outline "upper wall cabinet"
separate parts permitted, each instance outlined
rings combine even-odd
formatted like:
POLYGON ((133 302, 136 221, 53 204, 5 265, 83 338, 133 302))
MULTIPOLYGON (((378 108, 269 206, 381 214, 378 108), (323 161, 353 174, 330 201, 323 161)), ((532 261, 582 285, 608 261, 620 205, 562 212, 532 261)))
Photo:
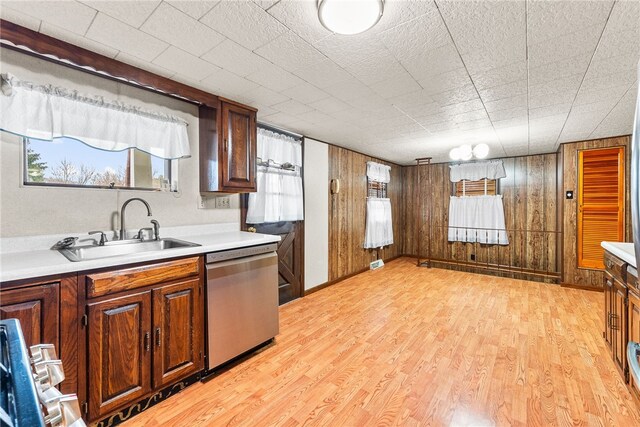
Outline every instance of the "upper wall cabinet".
POLYGON ((257 131, 256 118, 256 111, 231 102, 221 101, 217 109, 202 105, 199 110, 200 118, 199 136, 200 140, 200 192, 224 192, 235 193, 256 192, 257 131))

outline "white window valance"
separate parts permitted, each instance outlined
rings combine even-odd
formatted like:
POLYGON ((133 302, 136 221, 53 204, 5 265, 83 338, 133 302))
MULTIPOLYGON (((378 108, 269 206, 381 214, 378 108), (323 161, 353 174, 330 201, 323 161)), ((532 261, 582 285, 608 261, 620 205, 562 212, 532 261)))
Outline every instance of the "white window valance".
POLYGON ((497 179, 506 177, 506 175, 502 160, 494 160, 496 161, 491 161, 471 163, 466 163, 455 165, 450 165, 450 182, 458 182, 463 180, 476 181, 486 178, 489 179, 497 179))
POLYGON ((368 249, 381 247, 393 244, 392 210, 389 198, 373 198, 369 197, 367 201, 366 226, 364 248, 368 249))
POLYGON ((369 180, 379 182, 386 183, 390 183, 390 173, 391 167, 386 165, 370 161, 367 164, 367 176, 369 180))
POLYGON ((452 242, 456 241, 463 242, 476 242, 484 244, 491 244, 508 245, 508 238, 505 226, 505 221, 502 195, 485 195, 483 196, 466 196, 460 197, 450 196, 448 240, 452 242))
POLYGON ((302 146, 300 141, 286 135, 273 132, 262 128, 258 128, 257 142, 258 162, 259 166, 256 177, 257 185, 257 192, 250 193, 249 197, 246 222, 250 224, 257 224, 287 221, 298 221, 304 219, 303 196, 303 191, 301 171, 302 163, 302 146))
POLYGON ((0 115, 0 129, 8 132, 35 139, 48 140, 64 137, 75 139, 95 148, 110 151, 120 151, 135 148, 161 158, 170 159, 190 157, 190 149, 187 131, 187 123, 180 118, 166 114, 154 112, 113 100, 107 100, 100 96, 83 95, 74 90, 22 81, 9 74, 1 74, 0 115))

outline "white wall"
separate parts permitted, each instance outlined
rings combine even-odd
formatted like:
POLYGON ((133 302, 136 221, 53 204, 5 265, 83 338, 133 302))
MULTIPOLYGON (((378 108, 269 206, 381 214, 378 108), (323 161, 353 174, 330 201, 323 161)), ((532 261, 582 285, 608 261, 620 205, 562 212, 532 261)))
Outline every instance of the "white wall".
POLYGON ((329 236, 328 229, 329 175, 328 177, 329 168, 328 145, 305 137, 304 144, 304 193, 305 227, 305 290, 311 289, 328 281, 328 240, 329 236))
MULTIPOLYGON (((215 200, 207 200, 207 209, 199 209, 198 126, 197 107, 188 103, 32 57, 2 47, 1 52, 0 71, 10 73, 21 79, 44 84, 51 84, 77 90, 82 93, 103 96, 108 99, 115 99, 149 109, 179 116, 187 121, 192 158, 179 160, 179 193, 126 190, 38 187, 21 185, 21 143, 18 137, 0 131, 0 237, 70 233, 82 233, 91 230, 115 230, 118 226, 117 212, 124 201, 132 197, 142 197, 150 203, 154 216, 162 226, 171 226, 218 223, 235 223, 239 226, 240 216, 238 195, 231 196, 231 209, 213 209, 215 200)), ((141 204, 132 204, 127 214, 127 228, 134 229, 147 226, 149 220, 141 204)))

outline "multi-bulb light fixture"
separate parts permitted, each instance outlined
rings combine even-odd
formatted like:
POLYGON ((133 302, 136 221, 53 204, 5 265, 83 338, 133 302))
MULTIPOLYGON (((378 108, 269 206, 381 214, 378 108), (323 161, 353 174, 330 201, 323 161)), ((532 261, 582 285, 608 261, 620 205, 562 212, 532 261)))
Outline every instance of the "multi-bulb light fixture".
POLYGON ((352 35, 364 32, 372 27, 379 21, 383 14, 384 6, 384 0, 318 0, 317 6, 319 19, 323 26, 334 33, 345 35, 352 35))
POLYGON ((489 145, 482 143, 473 147, 469 144, 465 144, 458 147, 452 149, 449 154, 451 160, 456 161, 462 160, 463 161, 467 161, 473 158, 482 159, 487 157, 489 153, 489 145))

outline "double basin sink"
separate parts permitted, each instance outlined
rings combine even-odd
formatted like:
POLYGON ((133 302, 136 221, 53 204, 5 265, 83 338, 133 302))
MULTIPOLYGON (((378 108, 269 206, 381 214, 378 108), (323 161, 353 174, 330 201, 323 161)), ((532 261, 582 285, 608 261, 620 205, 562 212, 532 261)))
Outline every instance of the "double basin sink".
POLYGON ((149 240, 145 241, 139 240, 129 240, 108 242, 103 245, 92 245, 74 246, 57 250, 68 259, 74 262, 99 259, 118 256, 134 254, 155 251, 161 251, 180 248, 201 246, 198 244, 171 238, 164 238, 156 240, 149 240))

